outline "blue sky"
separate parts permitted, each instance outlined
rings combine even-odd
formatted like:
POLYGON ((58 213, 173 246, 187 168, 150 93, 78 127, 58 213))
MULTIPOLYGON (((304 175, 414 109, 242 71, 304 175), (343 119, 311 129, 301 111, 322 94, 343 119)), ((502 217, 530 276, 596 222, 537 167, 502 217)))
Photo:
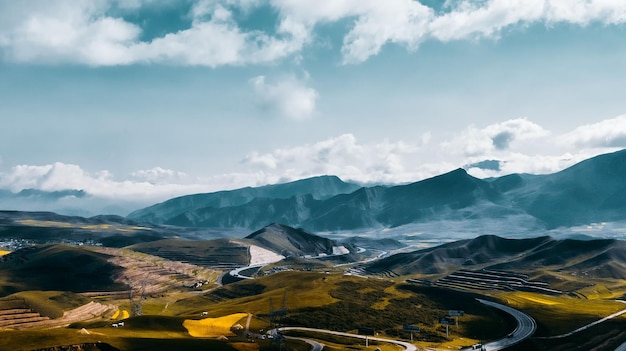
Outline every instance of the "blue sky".
POLYGON ((482 0, 478 1, 348 0, 158 0, 36 0, 20 1, 0 0, 0 188, 16 192, 26 188, 48 190, 81 189, 97 196, 151 202, 182 194, 252 186, 324 174, 367 183, 401 183, 415 181, 485 160, 500 160, 500 170, 469 168, 470 173, 481 178, 517 172, 552 173, 585 158, 626 147, 626 1, 576 0, 482 0))

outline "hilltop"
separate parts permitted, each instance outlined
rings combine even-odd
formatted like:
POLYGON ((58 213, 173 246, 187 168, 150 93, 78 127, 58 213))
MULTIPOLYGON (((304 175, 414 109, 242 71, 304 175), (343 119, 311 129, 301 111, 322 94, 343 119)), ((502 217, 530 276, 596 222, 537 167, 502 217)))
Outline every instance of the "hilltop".
POLYGON ((310 255, 314 256, 325 255, 330 255, 334 253, 334 249, 341 247, 338 243, 332 240, 315 235, 302 230, 283 225, 273 223, 245 237, 260 246, 285 256, 299 256, 310 255))
POLYGON ((116 282, 114 278, 122 272, 122 268, 109 262, 110 256, 78 247, 60 244, 50 245, 33 246, 21 249, 4 256, 0 257, 0 295, 7 295, 15 292, 31 290, 48 290, 77 292, 119 290, 129 289, 126 285, 116 282))

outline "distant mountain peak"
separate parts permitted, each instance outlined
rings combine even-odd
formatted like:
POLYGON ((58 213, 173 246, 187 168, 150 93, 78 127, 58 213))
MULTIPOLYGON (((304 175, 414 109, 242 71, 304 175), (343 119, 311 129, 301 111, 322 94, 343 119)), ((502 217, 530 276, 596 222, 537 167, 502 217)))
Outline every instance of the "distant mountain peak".
MULTIPOLYGON (((330 231, 403 226, 407 224, 446 220, 461 221, 468 219, 505 221, 513 217, 522 218, 534 228, 542 227, 548 229, 564 226, 581 225, 594 222, 626 221, 626 149, 610 154, 596 156, 557 173, 542 175, 514 174, 496 178, 480 179, 469 174, 463 167, 426 179, 408 184, 392 186, 362 187, 355 184, 345 183, 335 176, 319 176, 287 183, 206 194, 199 194, 180 197, 135 212, 128 218, 141 222, 193 227, 236 228, 254 229, 273 222, 314 231, 330 231)), ((475 165, 495 168, 497 160, 487 160, 475 165)))

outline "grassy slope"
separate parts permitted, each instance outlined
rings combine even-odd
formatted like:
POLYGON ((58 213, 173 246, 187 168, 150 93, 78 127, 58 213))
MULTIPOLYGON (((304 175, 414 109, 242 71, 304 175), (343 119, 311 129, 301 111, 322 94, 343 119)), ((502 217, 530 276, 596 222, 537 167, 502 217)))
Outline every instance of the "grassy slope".
POLYGON ((68 245, 57 244, 55 245, 46 245, 20 250, 4 257, 6 261, 0 262, 0 296, 20 291, 39 290, 69 291, 76 292, 113 290, 125 290, 126 286, 114 282, 112 277, 119 272, 120 268, 108 262, 108 256, 68 245))
POLYGON ((75 329, 32 330, 22 331, 0 331, 0 351, 9 351, 30 350, 61 345, 67 345, 101 341, 121 350, 197 350, 236 351, 234 347, 228 343, 212 340, 192 338, 183 335, 175 337, 161 334, 144 332, 121 328, 102 328, 89 331, 94 334, 82 335, 75 329))
POLYGON ((272 299, 274 309, 280 309, 284 295, 289 313, 283 322, 290 325, 315 327, 344 331, 353 331, 362 326, 372 327, 390 336, 408 337, 401 329, 404 323, 419 323, 423 328, 422 337, 434 341, 442 341, 445 335, 445 329, 437 324, 438 318, 445 315, 449 309, 463 309, 468 313, 453 334, 478 339, 493 338, 504 335, 514 328, 509 320, 500 314, 476 302, 472 294, 400 284, 374 279, 365 279, 351 276, 296 272, 284 272, 252 281, 244 281, 226 286, 206 295, 189 298, 177 302, 174 308, 180 314, 198 315, 202 311, 208 311, 210 316, 218 316, 238 312, 247 312, 252 313, 269 323, 269 300, 272 299))
POLYGON ((538 329, 534 336, 546 336, 559 335, 571 331, 619 311, 626 309, 626 304, 614 300, 598 299, 583 299, 566 296, 548 296, 534 293, 522 292, 517 292, 513 293, 501 293, 500 298, 512 307, 522 310, 535 318, 538 323, 538 329))
POLYGON ((242 245, 235 243, 229 239, 197 240, 167 239, 146 243, 142 243, 128 247, 133 250, 169 259, 185 261, 193 264, 204 265, 215 265, 221 263, 244 264, 248 264, 248 248, 242 245))

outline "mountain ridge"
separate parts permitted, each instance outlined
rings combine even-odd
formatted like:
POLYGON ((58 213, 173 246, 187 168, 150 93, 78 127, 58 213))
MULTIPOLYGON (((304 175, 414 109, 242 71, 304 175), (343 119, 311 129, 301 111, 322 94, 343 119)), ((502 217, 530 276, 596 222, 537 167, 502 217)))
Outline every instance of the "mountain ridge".
MULTIPOLYGON (((131 219, 189 227, 257 228, 269 222, 277 222, 311 231, 327 231, 398 227, 403 225, 446 220, 460 221, 470 219, 506 220, 512 216, 524 216, 537 222, 545 229, 583 225, 587 223, 626 220, 626 149, 588 159, 559 172, 544 175, 512 174, 496 178, 480 179, 472 176, 461 168, 424 180, 404 185, 361 187, 349 192, 353 187, 341 188, 347 191, 323 198, 311 193, 295 193, 281 190, 285 185, 277 184, 267 189, 281 193, 284 197, 277 197, 264 190, 265 196, 248 197, 245 201, 199 206, 167 208, 175 200, 181 204, 197 195, 192 195, 158 204, 158 212, 151 207, 137 211, 131 219), (167 212, 176 212, 176 216, 167 216, 167 212)), ((249 188, 229 191, 233 194, 249 192, 249 188)), ((326 180, 336 182, 333 177, 325 176, 326 180)))
POLYGON ((475 238, 457 241, 430 248, 397 254, 364 266, 365 271, 372 274, 391 271, 398 275, 431 274, 446 274, 462 269, 479 269, 502 270, 518 272, 533 272, 546 270, 562 272, 583 277, 626 279, 626 241, 611 239, 598 239, 586 241, 570 239, 558 240, 548 236, 523 239, 508 239, 493 235, 484 235, 475 238))

